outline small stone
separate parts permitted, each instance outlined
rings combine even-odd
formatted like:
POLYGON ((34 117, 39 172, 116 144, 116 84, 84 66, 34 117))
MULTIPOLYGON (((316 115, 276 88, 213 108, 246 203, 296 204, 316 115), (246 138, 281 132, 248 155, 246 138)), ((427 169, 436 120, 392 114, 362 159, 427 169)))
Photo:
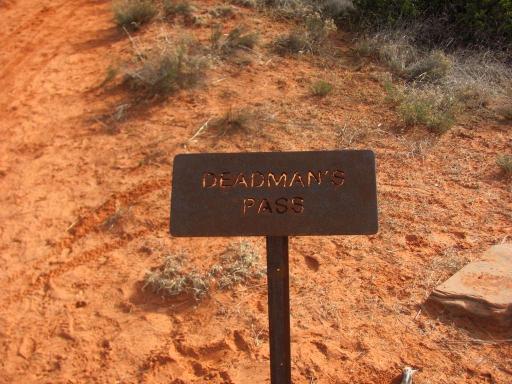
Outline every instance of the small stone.
POLYGON ((487 318, 499 325, 507 325, 512 324, 512 244, 500 244, 492 247, 486 251, 482 259, 468 264, 435 289, 430 296, 429 300, 440 304, 448 309, 455 310, 459 313, 469 317, 487 318))
POLYGON ((35 343, 33 339, 29 337, 25 336, 22 339, 18 348, 18 355, 22 357, 27 360, 30 359, 30 358, 35 350, 35 343))

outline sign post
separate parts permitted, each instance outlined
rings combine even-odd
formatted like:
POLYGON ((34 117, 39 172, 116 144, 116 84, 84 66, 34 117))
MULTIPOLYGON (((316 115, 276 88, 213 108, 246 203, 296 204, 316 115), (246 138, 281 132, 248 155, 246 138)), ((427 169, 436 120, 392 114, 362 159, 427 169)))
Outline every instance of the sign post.
POLYGON ((250 153, 217 153, 176 155, 174 162, 171 202, 170 232, 174 236, 266 236, 271 384, 291 384, 290 321, 288 242, 289 235, 365 235, 376 234, 378 227, 375 167, 375 159, 372 151, 364 150, 337 151, 250 153))

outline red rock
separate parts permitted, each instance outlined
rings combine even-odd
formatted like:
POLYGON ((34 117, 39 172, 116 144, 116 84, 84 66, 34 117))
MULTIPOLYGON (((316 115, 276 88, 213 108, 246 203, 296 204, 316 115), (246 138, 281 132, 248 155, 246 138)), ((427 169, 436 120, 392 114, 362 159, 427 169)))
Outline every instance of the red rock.
POLYGON ((468 264, 435 289, 430 296, 429 300, 436 302, 447 308, 458 312, 470 317, 488 318, 495 321, 499 324, 512 324, 512 244, 500 244, 492 247, 486 251, 482 259, 468 264))

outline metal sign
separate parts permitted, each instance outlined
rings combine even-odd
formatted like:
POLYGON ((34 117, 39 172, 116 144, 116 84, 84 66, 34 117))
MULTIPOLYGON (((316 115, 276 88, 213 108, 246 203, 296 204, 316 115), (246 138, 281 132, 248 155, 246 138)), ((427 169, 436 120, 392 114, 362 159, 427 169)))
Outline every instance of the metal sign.
POLYGON ((266 236, 269 322, 270 371, 272 384, 291 384, 290 318, 289 287, 288 235, 340 235, 375 234, 378 228, 375 167, 375 159, 372 150, 347 151, 267 153, 197 154, 177 155, 174 160, 170 225, 171 234, 175 236, 244 236, 259 235, 266 236))
POLYGON ((348 150, 346 151, 262 153, 191 154, 177 155, 174 160, 171 219, 171 234, 175 236, 245 236, 336 235, 373 234, 377 231, 377 207, 374 153, 367 150, 348 150))

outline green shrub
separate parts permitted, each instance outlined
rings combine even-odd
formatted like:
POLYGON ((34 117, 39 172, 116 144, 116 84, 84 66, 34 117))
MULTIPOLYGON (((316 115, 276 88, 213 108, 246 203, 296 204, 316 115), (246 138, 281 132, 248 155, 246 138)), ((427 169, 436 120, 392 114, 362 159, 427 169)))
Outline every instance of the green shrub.
POLYGON ((134 30, 139 29, 144 24, 150 21, 158 12, 158 11, 152 0, 119 0, 113 3, 113 8, 114 16, 116 23, 119 27, 123 27, 127 29, 134 30))
POLYGON ((327 95, 331 92, 333 88, 332 84, 323 80, 318 80, 320 81, 317 81, 312 85, 311 90, 312 95, 320 97, 323 97, 327 95))
POLYGON ((451 128, 455 123, 454 108, 454 102, 444 96, 419 94, 421 95, 408 94, 398 106, 398 112, 402 119, 406 125, 423 125, 433 132, 440 134, 445 132, 451 128))
MULTIPOLYGON (((489 44, 500 47, 510 47, 512 38, 512 0, 453 0, 449 1, 443 0, 353 0, 356 11, 352 15, 352 24, 360 26, 371 26, 380 28, 384 25, 393 25, 412 20, 419 20, 432 19, 431 26, 438 30, 430 30, 429 36, 441 36, 444 40, 453 39, 459 42, 473 42, 489 44)), ((425 34, 420 39, 429 39, 425 34)), ((428 31, 428 27, 424 32, 428 31)))

